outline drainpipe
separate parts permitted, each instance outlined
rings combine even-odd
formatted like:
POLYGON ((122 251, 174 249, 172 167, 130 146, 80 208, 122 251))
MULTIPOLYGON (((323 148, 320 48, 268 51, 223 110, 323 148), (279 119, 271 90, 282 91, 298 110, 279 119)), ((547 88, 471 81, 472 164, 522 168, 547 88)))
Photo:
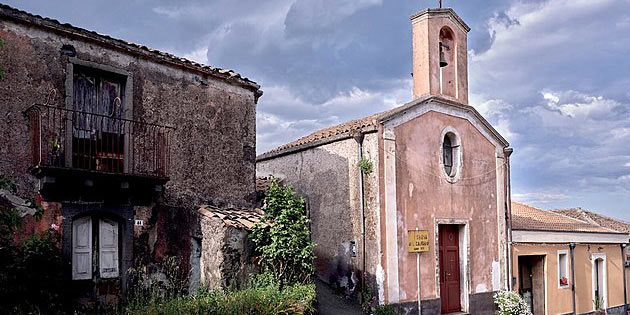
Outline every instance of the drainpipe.
POLYGON ((626 262, 625 249, 627 245, 628 244, 620 244, 621 249, 622 263, 623 282, 624 298, 624 313, 627 313, 628 309, 627 305, 627 301, 626 274, 626 262))
MULTIPOLYGON (((361 255, 362 259, 361 274, 361 286, 364 291, 366 284, 365 276, 366 278, 366 253, 365 220, 365 207, 364 184, 364 180, 363 171, 359 168, 358 176, 359 176, 360 211, 361 231, 361 238, 362 248, 361 255)), ((363 148, 364 133, 359 132, 353 136, 357 143, 358 153, 358 162, 363 158, 362 152, 363 148)))
POLYGON ((576 303, 575 282, 575 272, 574 255, 574 251, 576 244, 574 243, 570 243, 569 246, 570 250, 571 262, 571 274, 572 282, 571 280, 572 298, 572 304, 573 314, 577 314, 576 311, 576 303))
POLYGON ((506 228, 505 226, 507 241, 508 243, 506 248, 507 254, 507 287, 511 292, 513 288, 512 279, 512 254, 513 250, 512 245, 512 229, 511 206, 511 190, 510 161, 510 157, 513 152, 513 148, 506 147, 504 149, 506 168, 505 192, 506 200, 505 204, 506 228))

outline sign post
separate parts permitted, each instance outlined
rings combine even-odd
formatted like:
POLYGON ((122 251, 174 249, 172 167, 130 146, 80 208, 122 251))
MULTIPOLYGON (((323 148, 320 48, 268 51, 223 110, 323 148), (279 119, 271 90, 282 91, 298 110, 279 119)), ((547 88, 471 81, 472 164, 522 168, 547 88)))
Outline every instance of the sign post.
POLYGON ((424 230, 419 230, 417 227, 416 230, 408 230, 408 253, 416 253, 417 271, 417 283, 418 287, 417 291, 418 305, 418 314, 421 315, 421 278, 420 271, 421 273, 420 262, 420 253, 429 251, 429 244, 428 231, 424 230))

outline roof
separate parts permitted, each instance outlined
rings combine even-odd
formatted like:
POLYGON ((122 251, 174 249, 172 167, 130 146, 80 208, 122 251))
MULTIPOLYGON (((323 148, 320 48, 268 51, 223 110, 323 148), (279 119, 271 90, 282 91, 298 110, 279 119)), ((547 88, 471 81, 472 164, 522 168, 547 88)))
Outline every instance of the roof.
POLYGON ((518 230, 541 231, 566 232, 606 233, 623 234, 623 233, 604 227, 567 216, 548 210, 540 209, 532 206, 517 202, 512 202, 512 230, 518 230))
POLYGON ((232 70, 214 67, 202 64, 155 49, 143 45, 114 38, 108 35, 102 34, 71 25, 67 23, 62 23, 57 20, 29 13, 4 4, 0 4, 0 18, 7 19, 28 24, 33 24, 38 26, 58 33, 62 33, 70 37, 101 43, 129 53, 153 59, 165 63, 169 63, 180 67, 198 71, 219 78, 235 83, 255 91, 257 96, 261 96, 260 86, 255 82, 243 76, 232 70))
POLYGON ((223 221, 224 225, 248 230, 252 228, 255 223, 259 223, 263 214, 262 210, 258 209, 248 209, 226 208, 220 208, 208 205, 203 205, 198 210, 199 214, 209 218, 217 218, 223 221))
POLYGON ((368 133, 378 131, 379 124, 390 120, 398 116, 398 114, 404 114, 410 108, 433 101, 436 101, 442 104, 459 108, 470 112, 479 119, 498 140, 503 145, 508 146, 508 142, 471 106, 454 101, 441 96, 431 95, 426 95, 405 104, 386 111, 360 118, 322 129, 316 131, 299 139, 280 146, 258 156, 257 160, 262 161, 304 150, 310 148, 334 142, 351 138, 358 133, 368 133))
POLYGON ((578 207, 578 208, 561 209, 557 209, 553 210, 554 212, 577 219, 593 224, 610 229, 630 234, 630 223, 622 220, 610 217, 593 212, 589 211, 583 209, 578 207))

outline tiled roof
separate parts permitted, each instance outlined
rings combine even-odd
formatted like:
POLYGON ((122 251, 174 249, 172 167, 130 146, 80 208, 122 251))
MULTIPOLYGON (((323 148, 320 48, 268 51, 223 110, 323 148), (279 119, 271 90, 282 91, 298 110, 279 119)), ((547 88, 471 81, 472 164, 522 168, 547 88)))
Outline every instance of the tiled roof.
POLYGON ((277 154, 293 152, 293 149, 301 149, 305 146, 315 146, 343 139, 352 137, 354 133, 359 131, 363 132, 376 131, 378 126, 378 119, 385 112, 349 121, 333 126, 318 130, 310 134, 299 139, 280 146, 257 157, 258 160, 263 160, 269 157, 276 156, 277 154))
POLYGON ((119 49, 123 49, 135 54, 144 55, 159 60, 172 63, 183 67, 190 68, 233 82, 237 82, 252 89, 256 90, 259 95, 262 95, 259 84, 239 74, 232 70, 213 67, 205 65, 155 49, 143 45, 114 38, 108 35, 102 34, 74 26, 68 23, 62 23, 57 20, 29 13, 4 4, 0 4, 0 18, 15 20, 25 23, 37 25, 43 28, 47 28, 57 32, 62 32, 73 37, 77 37, 95 41, 115 47, 119 49))
POLYGON ((198 209, 199 214, 209 218, 217 218, 223 221, 228 226, 246 229, 248 230, 252 228, 254 224, 260 222, 263 214, 262 210, 258 209, 247 209, 225 208, 221 208, 205 205, 198 209))
POLYGON ((288 143, 262 154, 257 157, 257 161, 264 161, 279 156, 292 153, 313 147, 349 138, 359 131, 365 133, 377 131, 379 124, 395 117, 400 113, 404 114, 409 109, 415 106, 432 101, 451 106, 470 112, 494 135, 499 142, 506 146, 510 145, 471 105, 462 104, 446 97, 433 95, 425 95, 405 104, 386 111, 336 125, 316 131, 295 141, 288 143))
POLYGON ((541 209, 517 202, 512 202, 512 228, 515 230, 535 230, 544 231, 579 232, 614 233, 619 233, 619 232, 587 222, 570 217, 548 210, 541 209))
POLYGON ((630 235, 630 223, 622 220, 610 217, 593 212, 585 210, 581 208, 571 208, 567 209, 557 209, 552 211, 593 224, 603 227, 622 232, 629 233, 630 235))

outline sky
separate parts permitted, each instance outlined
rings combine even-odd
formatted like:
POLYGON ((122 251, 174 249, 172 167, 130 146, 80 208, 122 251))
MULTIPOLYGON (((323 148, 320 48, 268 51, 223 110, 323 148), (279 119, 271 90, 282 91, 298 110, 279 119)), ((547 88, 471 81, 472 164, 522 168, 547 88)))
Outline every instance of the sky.
MULTIPOLYGON (((580 207, 630 221, 630 35, 630 0, 444 0, 444 6, 453 8, 471 28, 468 45, 470 102, 510 143, 514 150, 511 162, 513 199, 544 208, 580 207)), ((178 0, 124 0, 90 1, 10 0, 3 3, 28 11, 119 38, 140 43, 213 66, 232 69, 260 83, 264 94, 257 107, 257 150, 259 154, 321 128, 378 112, 403 104, 411 100, 411 32, 410 15, 425 8, 437 6, 437 1, 383 0, 178 0)))

